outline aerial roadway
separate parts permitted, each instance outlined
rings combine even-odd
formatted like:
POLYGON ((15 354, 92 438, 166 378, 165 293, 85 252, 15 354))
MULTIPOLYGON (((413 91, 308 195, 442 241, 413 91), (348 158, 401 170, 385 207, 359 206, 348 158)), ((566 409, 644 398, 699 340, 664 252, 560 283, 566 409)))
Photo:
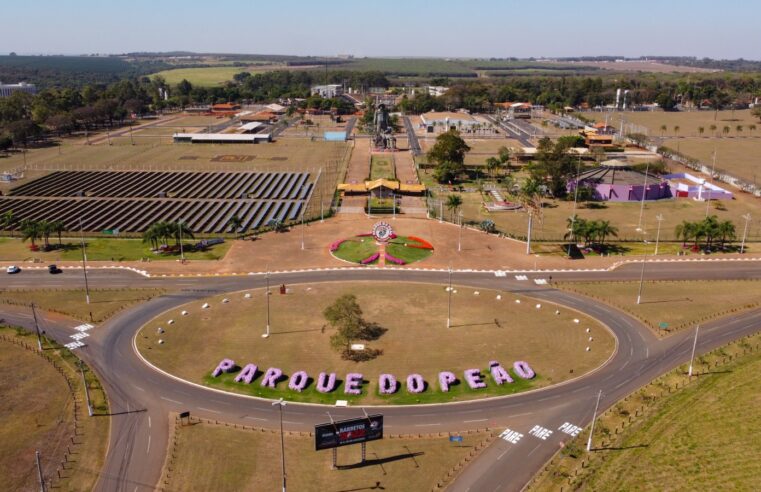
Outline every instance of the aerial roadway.
MULTIPOLYGON (((449 489, 457 491, 519 491, 576 430, 590 424, 598 393, 602 391, 601 409, 607 408, 631 392, 689 359, 692 347, 692 332, 684 331, 660 340, 637 319, 603 303, 553 288, 552 281, 639 280, 641 265, 635 262, 609 271, 516 272, 466 271, 453 273, 453 283, 469 287, 511 291, 578 310, 604 323, 618 339, 616 352, 603 366, 582 377, 537 390, 501 397, 440 405, 383 407, 386 426, 392 433, 418 433, 460 431, 479 428, 499 429, 502 435, 462 472, 449 489), (551 280, 543 285, 515 279, 514 273, 551 280)), ((189 411, 196 416, 259 427, 280 425, 270 401, 216 390, 185 382, 149 366, 137 353, 133 341, 138 330, 155 316, 188 302, 223 293, 265 287, 264 274, 234 276, 150 278, 128 270, 96 269, 88 271, 91 288, 163 287, 170 293, 120 313, 92 330, 87 345, 76 351, 98 374, 108 394, 112 419, 109 451, 96 489, 104 491, 153 491, 161 474, 168 435, 170 412, 189 411)), ((270 281, 276 284, 309 284, 321 282, 350 281, 420 282, 444 284, 449 280, 447 271, 359 268, 270 273, 270 281)), ((708 279, 761 279, 761 261, 662 262, 648 270, 648 280, 708 279)), ((757 331, 761 325, 761 309, 757 309, 702 325, 696 352, 701 353, 757 331)), ((79 270, 65 270, 59 276, 31 270, 4 277, 5 288, 71 287, 83 276, 79 270)), ((324 422, 326 407, 293 403, 286 407, 284 424, 288 430, 312 431, 315 424, 324 422)), ((77 323, 41 315, 41 327, 57 341, 67 341, 77 323)), ((0 306, 0 315, 7 323, 30 327, 33 320, 27 311, 0 306)), ((355 407, 329 408, 334 419, 361 416, 363 409, 355 407)))

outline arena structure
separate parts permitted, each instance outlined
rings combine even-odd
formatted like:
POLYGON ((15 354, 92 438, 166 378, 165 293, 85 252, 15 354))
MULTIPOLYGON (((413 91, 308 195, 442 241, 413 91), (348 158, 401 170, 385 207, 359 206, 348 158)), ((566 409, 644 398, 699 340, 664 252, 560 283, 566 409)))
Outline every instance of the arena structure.
POLYGON ((644 200, 658 200, 672 197, 670 186, 667 180, 632 169, 630 164, 621 161, 611 160, 602 163, 597 167, 582 172, 575 178, 568 181, 567 186, 569 193, 573 193, 578 185, 591 187, 593 191, 593 199, 603 201, 641 201, 644 195, 644 200))

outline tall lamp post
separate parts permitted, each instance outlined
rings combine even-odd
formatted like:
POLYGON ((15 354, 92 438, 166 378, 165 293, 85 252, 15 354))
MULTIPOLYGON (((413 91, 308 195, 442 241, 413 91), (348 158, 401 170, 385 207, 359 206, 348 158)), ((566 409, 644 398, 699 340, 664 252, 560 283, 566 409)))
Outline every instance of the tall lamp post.
POLYGON ((658 255, 659 241, 660 232, 661 228, 661 224, 664 219, 663 215, 659 213, 656 217, 658 224, 657 228, 656 241, 654 255, 656 256, 658 255))
POLYGON ((179 241, 181 257, 181 263, 185 264, 184 263, 185 261, 183 243, 182 233, 183 231, 183 221, 181 218, 178 222, 179 241))
POLYGON ((642 292, 643 288, 643 284, 645 271, 645 267, 647 258, 647 253, 645 253, 643 257, 641 271, 639 286, 637 298, 636 303, 638 306, 641 302, 642 292))
POLYGON ((600 390, 598 394, 597 403, 596 401, 595 409, 593 413, 593 417, 589 436, 586 449, 587 449, 587 452, 591 452, 593 434, 595 425, 596 417, 601 397, 602 391, 600 390))
POLYGON ((79 218, 79 223, 81 242, 83 270, 86 292, 86 302, 89 306, 90 302, 89 284, 88 282, 86 260, 86 246, 84 238, 81 216, 79 218))
POLYGON ((451 328, 451 312, 452 290, 452 269, 450 264, 448 271, 448 303, 447 324, 447 328, 451 328))
POLYGON ((748 229, 749 223, 751 219, 751 215, 749 212, 741 217, 745 219, 745 223, 742 242, 741 243, 740 254, 744 254, 744 249, 747 236, 748 229))
MULTIPOLYGON (((575 236, 573 235, 573 231, 575 223, 576 217, 577 201, 579 184, 580 167, 581 159, 581 155, 579 154, 577 165, 577 169, 574 188, 574 199, 573 210, 571 218, 571 222, 570 231, 575 241, 575 236)), ((573 244, 569 243, 568 250, 568 256, 571 257, 571 250, 573 244)))
POLYGON ((641 202, 640 212, 638 226, 635 231, 641 232, 643 230, 642 223, 644 208, 645 199, 647 192, 647 182, 650 162, 648 160, 646 166, 641 202))
POLYGON ((268 265, 267 270, 265 278, 266 280, 266 317, 267 315, 266 324, 266 332, 261 336, 264 338, 268 338, 270 335, 270 293, 269 274, 268 265))
POLYGON ((463 213, 461 210, 458 215, 459 221, 459 226, 458 247, 458 252, 461 252, 462 232, 463 226, 462 221, 463 217, 463 213))
POLYGON ((272 406, 278 406, 280 411, 280 427, 281 449, 281 462, 282 484, 282 492, 286 492, 286 476, 285 461, 284 444, 283 421, 283 409, 287 403, 281 398, 277 401, 272 403, 272 406))

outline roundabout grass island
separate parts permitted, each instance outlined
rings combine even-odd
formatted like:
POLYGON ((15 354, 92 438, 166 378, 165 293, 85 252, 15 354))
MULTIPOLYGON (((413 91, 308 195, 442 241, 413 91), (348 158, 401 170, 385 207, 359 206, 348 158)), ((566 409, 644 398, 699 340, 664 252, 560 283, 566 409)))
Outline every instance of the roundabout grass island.
POLYGON ((163 314, 146 324, 136 335, 136 347, 148 361, 164 371, 194 383, 258 397, 334 405, 338 399, 365 405, 442 403, 505 395, 555 384, 585 374, 606 362, 615 348, 615 340, 608 330, 596 321, 571 310, 505 292, 457 286, 452 289, 452 328, 446 328, 447 292, 444 285, 408 283, 356 282, 288 286, 286 295, 270 291, 271 337, 261 338, 266 322, 266 296, 263 289, 232 293, 193 302, 163 314), (365 320, 377 327, 378 336, 351 345, 358 350, 371 349, 377 356, 361 361, 349 360, 331 346, 330 339, 335 330, 324 320, 323 309, 345 293, 355 294, 365 320))

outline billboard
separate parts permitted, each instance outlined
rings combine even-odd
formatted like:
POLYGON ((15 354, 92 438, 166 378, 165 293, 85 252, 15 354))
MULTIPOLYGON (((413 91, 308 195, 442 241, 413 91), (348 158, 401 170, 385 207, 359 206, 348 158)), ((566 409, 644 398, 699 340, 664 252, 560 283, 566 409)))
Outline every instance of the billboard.
POLYGON ((315 428, 315 448, 317 451, 382 439, 383 437, 383 415, 368 415, 370 416, 316 425, 315 428))

